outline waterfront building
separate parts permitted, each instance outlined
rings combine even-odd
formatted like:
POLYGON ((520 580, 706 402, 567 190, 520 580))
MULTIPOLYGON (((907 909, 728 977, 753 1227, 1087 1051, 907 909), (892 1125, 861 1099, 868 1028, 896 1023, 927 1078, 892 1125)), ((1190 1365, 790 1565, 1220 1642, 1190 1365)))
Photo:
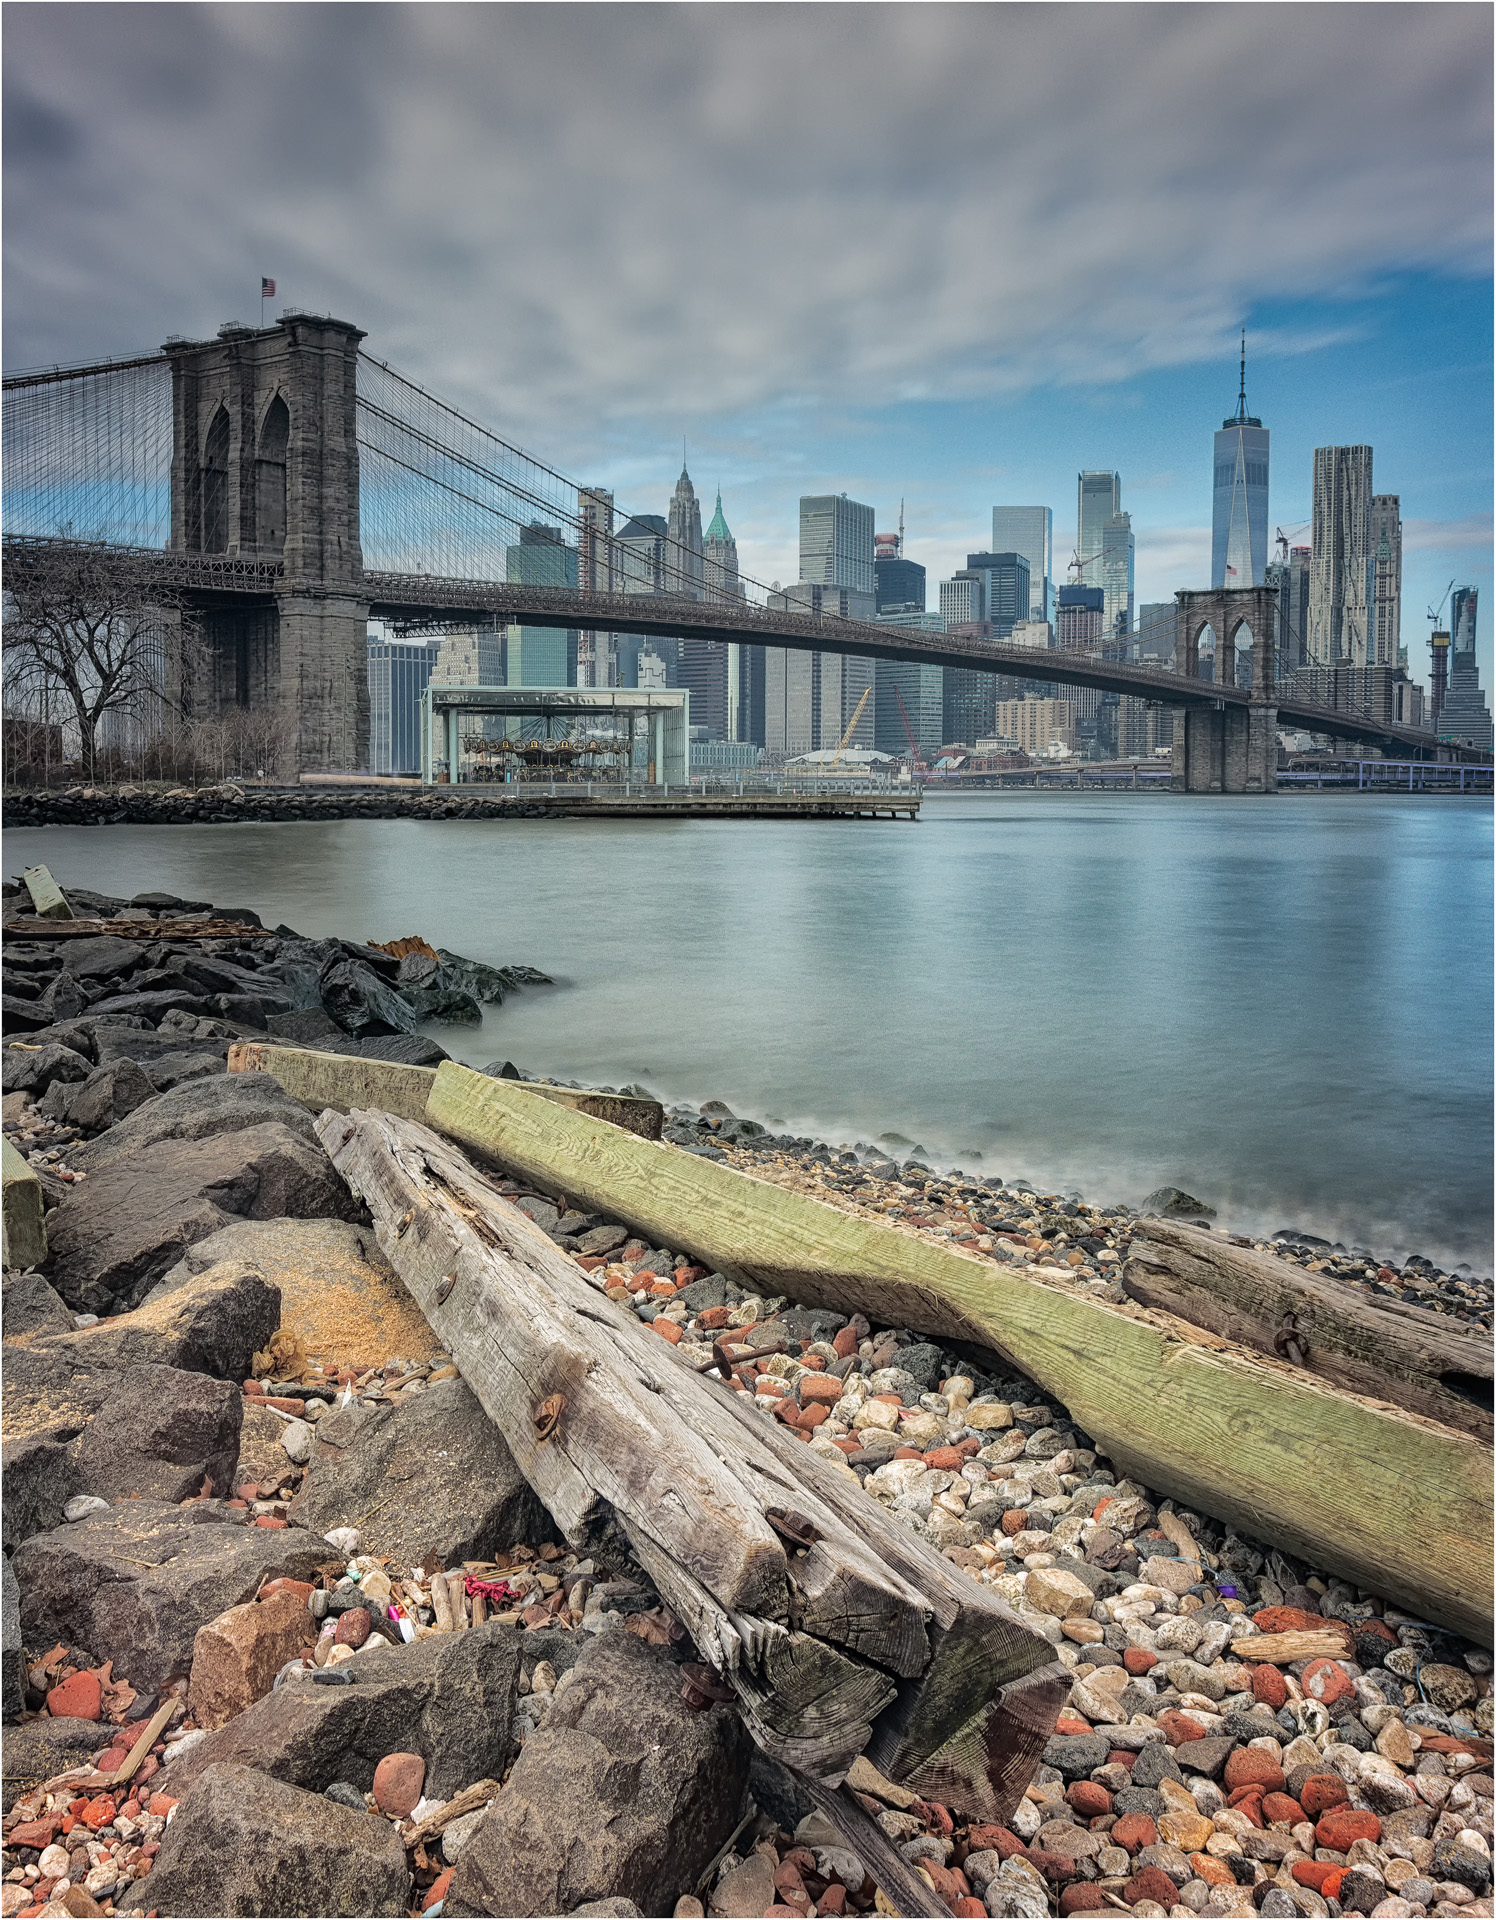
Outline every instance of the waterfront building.
POLYGON ((787 758, 825 748, 835 749, 851 726, 848 746, 873 747, 877 716, 873 688, 877 663, 867 657, 769 647, 763 650, 765 661, 764 715, 765 747, 770 754, 787 758), (852 723, 866 691, 871 693, 854 728, 852 723))
MULTIPOLYGON (((578 631, 510 625, 508 632, 506 684, 514 686, 557 687, 577 684, 578 631)), ((520 529, 519 541, 506 550, 507 579, 511 584, 578 587, 578 551, 563 541, 560 527, 534 522, 520 529)))
POLYGON ((1107 523, 1121 512, 1120 475, 1113 470, 1084 470, 1078 475, 1076 555, 1078 585, 1103 587, 1102 568, 1103 538, 1107 523))
POLYGON ((1068 586, 1059 589, 1055 641, 1056 648, 1068 651, 1099 651, 1103 637, 1105 594, 1100 586, 1068 586))
POLYGON ((1102 531, 1101 585, 1104 596, 1102 626, 1104 640, 1109 642, 1127 636, 1131 630, 1133 612, 1135 573, 1135 543, 1129 514, 1120 510, 1106 521, 1102 531))
POLYGON ((1131 695, 1124 695, 1119 698, 1117 720, 1117 753, 1122 758, 1151 758, 1162 748, 1173 748, 1174 712, 1172 708, 1131 695))
POLYGON ((420 704, 438 650, 422 642, 395 641, 371 635, 368 642, 368 671, 370 710, 370 772, 391 775, 419 775, 421 764, 420 704))
POLYGON ((1241 382, 1236 415, 1227 418, 1214 438, 1211 586, 1235 588, 1254 587, 1265 583, 1267 562, 1270 434, 1259 418, 1248 415, 1245 388, 1245 335, 1243 331, 1241 359, 1241 382))
MULTIPOLYGON (((508 685, 508 635, 511 630, 462 628, 448 631, 432 649, 433 657, 427 682, 442 686, 472 686, 502 688, 508 685)), ((500 737, 504 724, 502 718, 485 714, 476 723, 476 731, 490 737, 500 737)))
POLYGON ((1042 621, 1052 621, 1054 610, 1052 534, 1052 510, 1039 506, 995 506, 992 510, 992 552, 1018 552, 1028 561, 1030 576, 1030 618, 1042 621))
POLYGON ((1010 551, 968 554, 966 574, 980 576, 983 588, 983 611, 978 617, 986 619, 991 625, 994 637, 1008 639, 1017 621, 1027 619, 1030 607, 1031 581, 1028 561, 1020 552, 1010 551))
POLYGON ((821 586, 848 588, 872 598, 875 591, 874 558, 874 508, 850 499, 844 494, 800 497, 800 581, 821 586))
POLYGON ((1402 573, 1402 530, 1399 495, 1372 495, 1370 537, 1373 559, 1373 599, 1371 664, 1397 666, 1401 656, 1400 619, 1402 573))
POLYGON ((699 503, 687 470, 684 465, 671 501, 668 519, 664 591, 700 600, 704 593, 704 565, 703 538, 699 503))
MULTIPOLYGON (((879 751, 908 759, 910 733, 924 762, 932 764, 944 739, 946 668, 922 662, 879 660, 875 678, 875 720, 874 743, 879 751)), ((910 618, 885 615, 887 624, 910 624, 910 618)), ((917 616, 921 620, 936 624, 940 617, 934 613, 917 616)), ((940 626, 932 624, 927 630, 940 632, 940 626)))
POLYGON ((988 731, 992 737, 1008 741, 1018 750, 1030 754, 1041 754, 1057 745, 1074 750, 1077 744, 1077 717, 1073 703, 1062 699, 1044 697, 997 701, 993 725, 988 731))
POLYGON ((1491 752, 1493 741, 1492 717, 1479 683, 1476 653, 1477 588, 1471 585, 1458 589, 1453 610, 1448 688, 1438 717, 1437 738, 1491 752))
POLYGON ((1368 445, 1320 447, 1314 451, 1308 649, 1311 665, 1371 665, 1374 562, 1371 523, 1373 449, 1368 445))
MULTIPOLYGON (((614 496, 609 489, 583 487, 578 492, 579 545, 578 550, 578 584, 582 591, 606 593, 614 590, 614 496)), ((579 632, 577 655, 577 685, 587 687, 606 687, 616 684, 616 666, 612 633, 584 629, 579 632)))

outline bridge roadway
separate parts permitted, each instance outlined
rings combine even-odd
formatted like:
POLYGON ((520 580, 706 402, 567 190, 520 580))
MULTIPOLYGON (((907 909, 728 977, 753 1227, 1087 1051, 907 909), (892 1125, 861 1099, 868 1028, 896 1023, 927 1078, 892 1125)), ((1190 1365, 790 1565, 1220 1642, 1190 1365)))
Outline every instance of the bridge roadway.
MULTIPOLYGON (((544 627, 727 641, 980 670, 1124 694, 1173 707, 1250 707, 1248 690, 1061 650, 1043 652, 988 640, 755 607, 750 604, 687 600, 664 595, 628 595, 367 570, 362 579, 370 615, 406 630, 482 619, 544 627)), ((275 558, 112 547, 101 548, 137 579, 159 579, 163 591, 214 604, 270 603, 289 592, 283 564, 275 558)), ((1424 731, 1278 696, 1279 725, 1343 739, 1367 742, 1400 758, 1426 756, 1484 764, 1485 755, 1433 739, 1424 731)), ((4 568, 12 581, 46 569, 49 558, 59 560, 78 542, 10 537, 3 541, 4 568)))

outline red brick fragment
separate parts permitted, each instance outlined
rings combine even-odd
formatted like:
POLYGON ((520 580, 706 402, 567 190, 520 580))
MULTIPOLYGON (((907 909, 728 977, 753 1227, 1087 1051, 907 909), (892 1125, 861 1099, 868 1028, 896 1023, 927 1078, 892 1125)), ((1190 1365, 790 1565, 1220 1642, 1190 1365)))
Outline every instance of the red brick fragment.
POLYGON ((1157 1843, 1157 1831, 1155 1823, 1151 1817, 1142 1813, 1129 1813, 1120 1817, 1111 1829, 1110 1838, 1114 1844, 1125 1849, 1130 1854, 1135 1854, 1157 1843))
POLYGON ((1168 1911, 1177 1903, 1178 1890, 1170 1876, 1159 1867, 1151 1866, 1143 1869, 1129 1880, 1123 1888, 1122 1896, 1129 1905, 1135 1905, 1144 1900, 1157 1902, 1168 1911))
POLYGON ((1319 1818, 1316 1824, 1315 1836, 1318 1847, 1342 1853, 1348 1852, 1357 1839, 1365 1839, 1374 1843, 1380 1838, 1382 1829, 1379 1817, 1371 1811, 1344 1806, 1333 1808, 1319 1818))
POLYGON ((1308 1819, 1316 1820, 1335 1807, 1346 1804, 1350 1797, 1345 1783, 1338 1773, 1328 1771, 1310 1776, 1300 1787, 1298 1798, 1308 1819))

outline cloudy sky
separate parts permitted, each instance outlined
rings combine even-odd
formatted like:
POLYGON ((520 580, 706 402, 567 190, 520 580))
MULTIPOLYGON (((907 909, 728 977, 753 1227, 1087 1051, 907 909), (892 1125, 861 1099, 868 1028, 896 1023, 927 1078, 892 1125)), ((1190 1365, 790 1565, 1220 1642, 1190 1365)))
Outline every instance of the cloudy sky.
POLYGON ((1249 327, 1249 400, 1273 432, 1272 520, 1293 533, 1308 517, 1312 447, 1370 441, 1378 490, 1401 493, 1407 532, 1403 637, 1424 660, 1425 609, 1451 575, 1489 584, 1491 474, 1490 15, 1487 5, 33 5, 5 7, 5 351, 9 368, 133 349, 258 315, 259 276, 274 275, 281 301, 356 320, 379 353, 572 475, 612 487, 631 510, 663 510, 685 436, 698 490, 721 489, 748 573, 794 578, 797 495, 845 488, 892 526, 904 497, 911 554, 942 575, 987 541, 995 501, 1050 503, 1061 557, 1073 547, 1076 470, 1115 465, 1138 537, 1140 600, 1208 582, 1210 435, 1236 402, 1236 329, 1249 327))

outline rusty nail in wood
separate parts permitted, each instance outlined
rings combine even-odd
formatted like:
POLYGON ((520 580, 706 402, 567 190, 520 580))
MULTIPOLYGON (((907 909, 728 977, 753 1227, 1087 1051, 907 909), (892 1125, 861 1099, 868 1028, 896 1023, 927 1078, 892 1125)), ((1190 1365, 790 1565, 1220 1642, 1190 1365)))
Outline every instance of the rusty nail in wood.
POLYGON ((566 1404, 564 1396, 557 1394, 546 1398, 536 1410, 534 1415, 537 1443, 544 1444, 558 1429, 566 1404))

